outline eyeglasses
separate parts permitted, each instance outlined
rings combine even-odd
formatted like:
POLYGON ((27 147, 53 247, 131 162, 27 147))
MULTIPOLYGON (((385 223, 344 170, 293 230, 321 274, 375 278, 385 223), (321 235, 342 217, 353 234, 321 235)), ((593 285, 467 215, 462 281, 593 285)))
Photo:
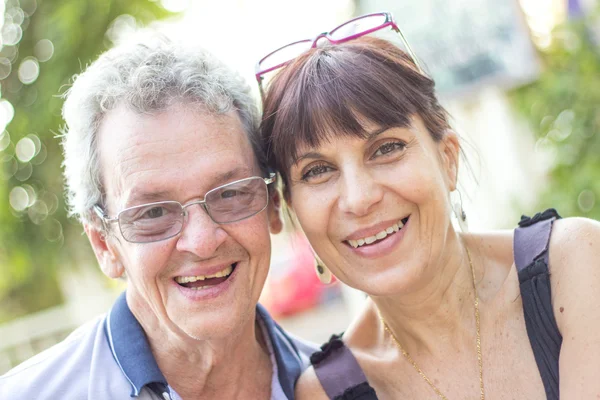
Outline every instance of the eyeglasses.
POLYGON ((329 32, 322 33, 313 39, 307 39, 294 42, 281 47, 262 58, 256 65, 255 75, 258 82, 261 94, 264 98, 263 87, 263 82, 265 75, 269 73, 285 66, 306 51, 312 48, 316 48, 320 40, 324 38, 333 44, 340 44, 366 35, 385 28, 390 27, 398 33, 402 42, 418 69, 423 73, 423 70, 419 64, 415 55, 400 29, 395 22, 391 13, 387 12, 381 12, 364 15, 350 20, 333 29, 329 32))
POLYGON ((99 205, 95 205, 93 209, 106 225, 113 223, 118 223, 121 234, 125 240, 135 243, 149 243, 168 239, 177 235, 183 230, 184 221, 188 214, 187 208, 199 203, 213 221, 218 224, 225 224, 237 222, 251 217, 264 210, 269 202, 268 185, 275 181, 276 175, 272 172, 268 178, 252 177, 232 182, 213 189, 207 192, 204 199, 190 202, 184 205, 176 201, 166 201, 150 203, 124 209, 115 217, 108 217, 99 205))

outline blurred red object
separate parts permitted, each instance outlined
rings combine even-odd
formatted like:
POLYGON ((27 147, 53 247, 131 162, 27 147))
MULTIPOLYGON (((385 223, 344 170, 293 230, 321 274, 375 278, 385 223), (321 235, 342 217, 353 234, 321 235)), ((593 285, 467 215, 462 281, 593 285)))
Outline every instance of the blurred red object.
POLYGON ((288 316, 314 307, 339 295, 340 290, 334 279, 330 285, 322 284, 315 273, 315 261, 311 247, 302 233, 296 231, 289 236, 290 240, 279 243, 275 239, 270 271, 261 296, 260 301, 274 317, 288 316))

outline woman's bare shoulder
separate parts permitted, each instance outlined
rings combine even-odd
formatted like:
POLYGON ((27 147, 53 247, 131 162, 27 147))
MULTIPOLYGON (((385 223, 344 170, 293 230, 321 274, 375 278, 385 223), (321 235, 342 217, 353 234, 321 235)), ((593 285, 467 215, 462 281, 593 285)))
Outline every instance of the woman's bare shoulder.
POLYGON ((559 258, 558 262, 565 261, 561 258, 568 258, 573 255, 573 251, 584 252, 588 249, 597 250, 591 252, 590 255, 598 255, 598 241, 600 238, 600 222, 586 218, 574 217, 556 220, 553 225, 553 228, 550 245, 550 252, 556 254, 559 258))
POLYGON ((597 372, 600 368, 600 345, 597 339, 600 328, 600 311, 597 306, 600 302, 600 229, 600 222, 583 218, 565 218, 554 222, 550 244, 549 265, 550 269, 553 307, 558 327, 563 337, 560 355, 560 398, 592 398, 600 392, 600 382, 597 378, 597 372))
POLYGON ((297 382, 295 389, 295 395, 296 399, 301 400, 328 400, 328 397, 322 387, 313 367, 311 366, 302 374, 297 382))
POLYGON ((564 218, 554 222, 549 248, 550 272, 553 278, 553 290, 556 285, 556 295, 563 297, 579 296, 579 292, 565 291, 566 287, 570 287, 578 282, 583 285, 589 284, 590 280, 598 276, 598 265, 600 265, 600 222, 585 218, 564 218))

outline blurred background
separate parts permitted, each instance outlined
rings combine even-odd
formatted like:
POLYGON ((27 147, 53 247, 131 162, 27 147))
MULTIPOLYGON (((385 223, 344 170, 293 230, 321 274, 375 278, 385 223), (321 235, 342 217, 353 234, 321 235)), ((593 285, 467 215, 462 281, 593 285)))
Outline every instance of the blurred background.
MULTIPOLYGON (((584 216, 600 220, 600 8, 598 0, 358 0, 0 0, 0 373, 64 338, 75 327, 108 310, 124 284, 110 281, 101 274, 79 222, 66 217, 58 136, 61 128, 61 97, 74 75, 106 49, 143 27, 154 26, 181 40, 189 40, 211 50, 242 74, 255 89, 254 67, 257 60, 279 46, 329 30, 353 16, 376 11, 391 11, 423 64, 436 81, 440 98, 453 116, 453 124, 466 142, 466 151, 474 173, 461 176, 462 200, 469 216, 471 230, 514 227, 522 213, 529 214, 555 206, 563 216, 584 216)), ((343 331, 365 297, 339 284, 321 286, 314 273, 312 256, 302 235, 290 229, 275 238, 271 270, 262 301, 286 329, 320 343, 332 333, 343 331)))

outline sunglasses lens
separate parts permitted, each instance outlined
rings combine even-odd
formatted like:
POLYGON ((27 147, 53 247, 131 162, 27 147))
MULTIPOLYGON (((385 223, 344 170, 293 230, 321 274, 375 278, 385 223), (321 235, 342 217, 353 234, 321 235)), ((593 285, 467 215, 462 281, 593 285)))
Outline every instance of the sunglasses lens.
POLYGON ((341 40, 355 35, 360 34, 379 27, 385 23, 387 19, 385 14, 380 14, 376 15, 372 15, 357 19, 353 21, 350 21, 338 27, 329 33, 334 40, 341 40))

